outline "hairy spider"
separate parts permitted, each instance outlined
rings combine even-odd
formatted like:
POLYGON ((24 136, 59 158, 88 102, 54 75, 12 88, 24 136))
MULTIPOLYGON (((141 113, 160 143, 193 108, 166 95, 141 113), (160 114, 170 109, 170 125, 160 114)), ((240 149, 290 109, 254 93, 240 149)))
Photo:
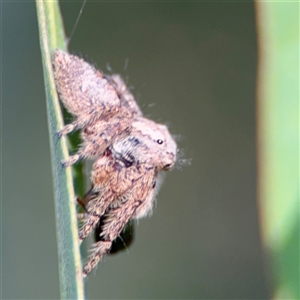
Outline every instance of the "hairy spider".
POLYGON ((53 62, 56 85, 61 100, 70 113, 77 117, 72 123, 67 125, 59 132, 59 136, 65 135, 74 130, 82 129, 83 144, 77 153, 62 163, 64 167, 71 165, 85 157, 97 159, 93 165, 91 180, 93 185, 92 189, 88 194, 85 217, 79 233, 81 243, 102 220, 100 240, 93 246, 93 251, 83 270, 84 277, 96 266, 99 261, 110 249, 114 240, 119 236, 127 222, 132 218, 142 218, 152 211, 153 201, 160 185, 162 177, 162 171, 168 170, 174 166, 177 153, 177 146, 166 126, 155 122, 144 117, 134 98, 119 75, 105 75, 81 59, 57 49, 53 57, 53 62))

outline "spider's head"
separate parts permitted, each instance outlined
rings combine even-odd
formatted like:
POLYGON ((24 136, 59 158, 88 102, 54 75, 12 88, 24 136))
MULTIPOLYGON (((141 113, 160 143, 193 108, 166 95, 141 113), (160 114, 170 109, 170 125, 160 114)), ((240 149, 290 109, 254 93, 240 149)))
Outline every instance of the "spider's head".
POLYGON ((171 169, 174 165, 176 161, 177 146, 168 129, 165 125, 159 124, 145 118, 137 118, 132 124, 132 134, 137 136, 141 143, 142 149, 139 159, 152 165, 158 170, 167 170, 171 169))

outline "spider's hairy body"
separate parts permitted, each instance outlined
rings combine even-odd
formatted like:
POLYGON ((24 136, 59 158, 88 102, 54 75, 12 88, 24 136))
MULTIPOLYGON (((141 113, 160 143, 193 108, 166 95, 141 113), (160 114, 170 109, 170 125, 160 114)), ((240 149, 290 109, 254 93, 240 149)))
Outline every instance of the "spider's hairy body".
POLYGON ((101 220, 104 220, 101 230, 101 240, 94 245, 93 252, 83 270, 84 277, 92 270, 111 247, 112 243, 119 235, 128 221, 133 218, 140 218, 151 213, 154 199, 160 185, 162 171, 168 170, 174 166, 176 160, 177 148, 176 144, 165 125, 159 124, 144 117, 132 94, 130 93, 120 75, 115 74, 107 76, 100 72, 80 58, 56 49, 53 60, 55 79, 60 98, 68 111, 77 118, 71 123, 67 125, 59 132, 60 136, 65 135, 74 130, 81 129, 83 143, 78 152, 62 163, 65 167, 73 164, 85 157, 95 159, 92 170, 91 179, 93 187, 89 194, 84 221, 79 233, 80 243, 86 238, 101 220))

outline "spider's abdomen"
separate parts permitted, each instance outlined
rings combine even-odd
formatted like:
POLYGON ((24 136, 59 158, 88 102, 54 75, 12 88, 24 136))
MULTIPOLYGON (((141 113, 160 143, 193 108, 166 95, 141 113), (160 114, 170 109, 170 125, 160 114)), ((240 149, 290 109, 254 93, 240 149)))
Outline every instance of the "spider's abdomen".
POLYGON ((98 110, 102 106, 104 111, 106 109, 108 110, 114 107, 120 106, 120 100, 115 89, 102 74, 102 73, 78 57, 59 50, 55 50, 53 58, 53 63, 56 86, 61 100, 69 112, 76 116, 88 113, 94 109, 98 110))

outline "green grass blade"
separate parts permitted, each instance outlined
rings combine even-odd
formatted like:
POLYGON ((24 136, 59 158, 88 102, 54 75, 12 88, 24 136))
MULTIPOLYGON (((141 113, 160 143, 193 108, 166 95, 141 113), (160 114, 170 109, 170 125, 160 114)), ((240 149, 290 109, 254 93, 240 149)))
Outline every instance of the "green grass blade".
POLYGON ((258 82, 258 138, 259 200, 261 228, 263 244, 269 259, 268 264, 272 285, 273 299, 299 299, 299 198, 299 2, 288 2, 282 1, 274 2, 256 1, 259 55, 258 82))
MULTIPOLYGON (((42 59, 45 84, 50 141, 51 159, 54 184, 54 192, 56 216, 57 239, 58 247, 60 287, 62 299, 84 299, 84 289, 81 271, 82 270, 79 248, 78 239, 77 216, 75 206, 75 195, 73 187, 71 168, 63 169, 61 165, 60 160, 68 158, 68 151, 65 137, 59 141, 56 133, 63 127, 63 121, 55 85, 51 62, 51 54, 55 48, 65 49, 65 38, 61 16, 57 1, 46 1, 37 0, 36 2, 42 59)), ((77 179, 82 181, 82 177, 77 175, 77 179)))

